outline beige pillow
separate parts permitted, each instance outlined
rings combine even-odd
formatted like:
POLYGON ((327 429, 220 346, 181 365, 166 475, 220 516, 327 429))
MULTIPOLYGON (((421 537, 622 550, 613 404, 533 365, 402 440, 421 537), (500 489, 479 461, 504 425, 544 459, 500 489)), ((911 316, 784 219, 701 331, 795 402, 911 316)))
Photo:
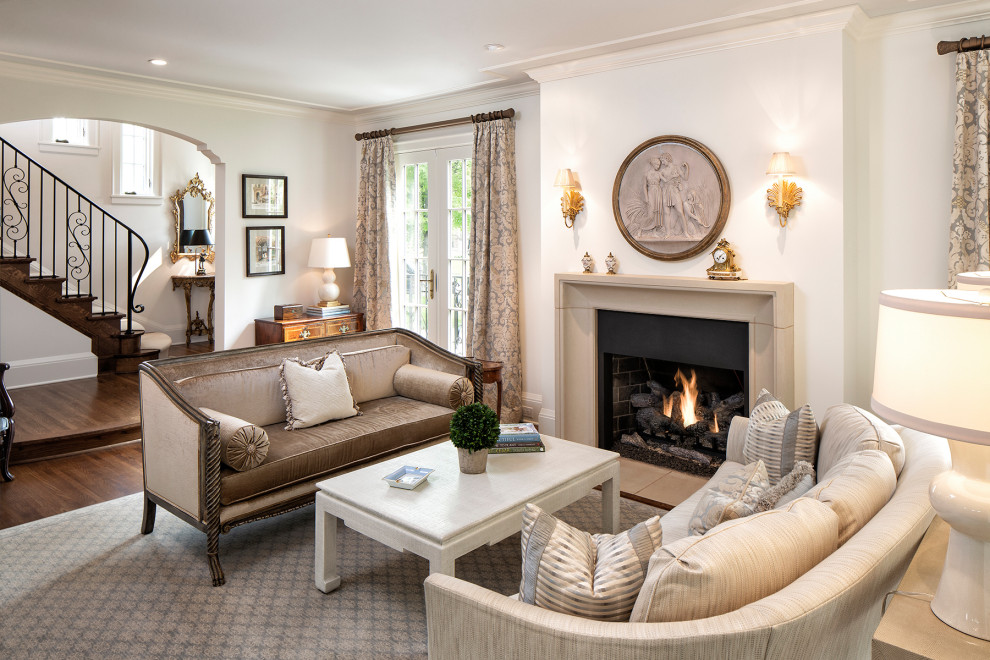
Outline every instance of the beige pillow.
POLYGON ((263 462, 268 453, 270 444, 267 432, 263 429, 255 425, 235 417, 207 408, 199 408, 202 412, 211 418, 219 422, 219 433, 221 448, 221 462, 237 471, 245 471, 258 466, 263 462))
POLYGON ((775 484, 793 469, 796 462, 803 460, 814 464, 818 440, 818 429, 812 409, 808 404, 793 412, 789 411, 784 405, 764 389, 760 394, 750 416, 743 448, 743 454, 746 464, 761 459, 766 466, 771 485, 775 484))
POLYGON ((572 527, 532 504, 527 504, 523 514, 522 543, 523 563, 519 597, 521 601, 551 610, 592 619, 610 621, 627 621, 644 578, 651 555, 661 543, 662 531, 658 516, 649 519, 620 534, 590 534, 572 527))
POLYGON ((899 475, 905 460, 905 454, 903 442, 900 436, 894 429, 871 413, 850 404, 838 404, 827 409, 821 424, 821 440, 818 459, 819 474, 827 478, 831 470, 842 457, 861 450, 876 449, 883 451, 888 455, 894 468, 895 475, 899 475))
POLYGON ((403 365, 407 365, 410 360, 410 349, 403 346, 392 345, 348 353, 341 354, 345 366, 352 394, 357 404, 372 400, 395 396, 396 392, 393 382, 396 371, 403 365))
POLYGON ((839 518, 839 546, 843 544, 871 520, 874 515, 888 502, 896 487, 896 478, 892 464, 887 454, 879 450, 865 450, 844 456, 817 485, 803 496, 828 504, 839 518))
POLYGON ((689 523, 690 534, 701 535, 723 522, 751 515, 757 511, 759 502, 769 487, 769 482, 765 466, 761 460, 745 466, 730 466, 721 472, 718 481, 708 486, 705 494, 699 502, 689 523))
POLYGON ((285 404, 282 397, 279 379, 279 365, 186 377, 174 382, 175 388, 196 408, 207 407, 214 410, 223 410, 228 414, 260 426, 283 422, 285 418, 285 404))
POLYGON ((474 391, 472 383, 466 377, 407 364, 399 367, 395 374, 394 381, 395 391, 398 395, 454 409, 474 402, 474 391))
POLYGON ((651 558, 647 575, 632 612, 629 622, 669 622, 701 619, 730 612, 779 591, 816 565, 837 548, 838 518, 827 505, 801 497, 784 508, 771 510, 722 524, 702 536, 686 537, 658 549, 651 558))
POLYGON ((304 365, 296 358, 284 359, 280 367, 282 391, 286 409, 285 414, 286 430, 306 428, 331 420, 341 419, 354 416, 357 412, 349 387, 343 363, 338 353, 332 352, 327 356, 319 368, 304 365))
POLYGON ((766 490, 758 505, 758 510, 762 511, 785 506, 805 494, 815 485, 815 471, 812 465, 806 461, 799 461, 791 472, 773 486, 766 490))

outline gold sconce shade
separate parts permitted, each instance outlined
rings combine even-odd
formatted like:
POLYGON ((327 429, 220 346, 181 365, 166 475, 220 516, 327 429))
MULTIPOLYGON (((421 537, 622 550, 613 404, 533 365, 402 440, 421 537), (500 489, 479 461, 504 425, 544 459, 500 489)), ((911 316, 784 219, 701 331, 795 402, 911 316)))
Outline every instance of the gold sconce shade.
POLYGON ((767 198, 769 206, 777 210, 780 227, 786 226, 789 213, 793 208, 800 205, 802 200, 803 190, 794 183, 788 181, 783 177, 795 175, 795 169, 789 152, 774 152, 766 172, 767 175, 776 176, 778 180, 767 191, 767 198))
POLYGON ((563 194, 561 198, 561 206, 566 228, 572 228, 575 216, 583 209, 584 203, 584 199, 579 190, 580 186, 578 180, 577 174, 569 169, 559 169, 556 174, 553 186, 558 187, 563 189, 563 194))

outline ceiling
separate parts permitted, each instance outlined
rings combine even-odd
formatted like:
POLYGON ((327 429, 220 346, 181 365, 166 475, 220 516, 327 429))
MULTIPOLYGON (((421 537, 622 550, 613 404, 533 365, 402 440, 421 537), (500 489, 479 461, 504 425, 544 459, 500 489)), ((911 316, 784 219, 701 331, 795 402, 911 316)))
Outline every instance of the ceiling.
MULTIPOLYGON (((149 78, 184 87, 192 86, 340 110, 358 110, 437 96, 461 90, 526 81, 524 70, 547 64, 781 18, 817 12, 850 4, 849 0, 611 0, 500 0, 496 2, 452 0, 170 0, 163 2, 123 0, 0 0, 0 58, 18 61, 42 60, 55 66, 95 70, 115 76, 149 78), (159 68, 147 63, 150 58, 165 58, 169 65, 159 68), (498 53, 484 47, 491 42, 505 45, 498 53)), ((859 0, 858 4, 870 17, 946 4, 954 0, 859 0)))

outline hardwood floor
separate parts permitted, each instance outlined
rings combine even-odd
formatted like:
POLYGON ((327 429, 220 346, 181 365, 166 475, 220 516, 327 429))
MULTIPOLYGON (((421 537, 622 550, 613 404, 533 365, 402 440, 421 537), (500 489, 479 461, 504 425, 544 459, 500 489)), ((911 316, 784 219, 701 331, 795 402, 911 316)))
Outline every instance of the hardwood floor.
POLYGON ((0 529, 10 527, 138 492, 143 489, 143 476, 140 441, 133 442, 60 458, 37 461, 16 466, 12 471, 15 481, 0 483, 0 529))
MULTIPOLYGON (((10 527, 138 492, 143 489, 143 471, 141 458, 138 386, 137 374, 106 374, 93 378, 21 388, 10 391, 15 407, 16 434, 11 454, 11 471, 16 479, 0 484, 0 529, 10 527)), ((188 348, 181 344, 170 349, 170 357, 209 352, 213 347, 208 342, 196 342, 188 348)))

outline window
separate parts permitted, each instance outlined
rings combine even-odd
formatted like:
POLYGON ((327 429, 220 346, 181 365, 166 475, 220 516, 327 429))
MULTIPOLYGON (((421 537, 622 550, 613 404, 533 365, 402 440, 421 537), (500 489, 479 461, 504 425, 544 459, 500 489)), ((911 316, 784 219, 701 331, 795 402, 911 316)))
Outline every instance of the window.
POLYGON ((471 216, 471 162, 469 145, 400 153, 397 159, 398 208, 394 216, 390 238, 393 254, 393 323, 417 333, 459 355, 465 355, 467 349, 466 324, 470 264, 468 252, 471 216))
POLYGON ((160 165, 161 159, 160 134, 153 130, 139 126, 128 124, 119 124, 115 136, 113 167, 114 188, 112 197, 113 203, 150 204, 161 203, 161 180, 160 165))
POLYGON ((39 143, 39 149, 44 152, 64 153, 95 156, 99 154, 99 121, 91 120, 60 117, 42 121, 40 130, 39 143))

